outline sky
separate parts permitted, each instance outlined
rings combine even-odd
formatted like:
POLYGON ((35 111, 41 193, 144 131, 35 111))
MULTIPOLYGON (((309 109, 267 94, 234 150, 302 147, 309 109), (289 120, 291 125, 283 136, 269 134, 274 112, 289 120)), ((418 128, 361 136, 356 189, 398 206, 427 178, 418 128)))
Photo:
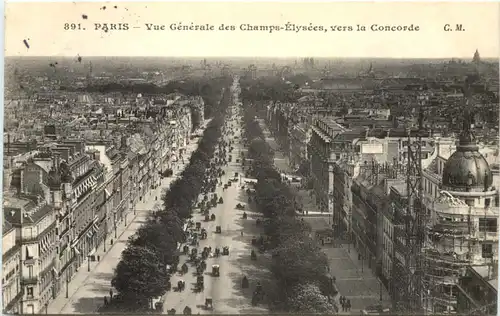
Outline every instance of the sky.
POLYGON ((389 3, 360 2, 344 3, 250 3, 136 2, 114 2, 60 3, 6 3, 5 24, 5 56, 149 56, 182 57, 238 56, 281 57, 311 56, 318 57, 445 58, 453 57, 470 59, 477 48, 482 57, 499 57, 499 3, 417 3, 413 2, 389 3), (286 27, 286 23, 298 25, 324 27, 318 31, 243 31, 239 25, 272 25, 286 27), (373 24, 384 25, 418 26, 419 31, 383 32, 369 30, 373 24), (169 26, 180 23, 184 24, 211 25, 216 29, 212 31, 172 31, 169 26), (128 24, 128 30, 110 30, 105 32, 103 28, 104 23, 128 24), (146 24, 165 25, 165 30, 147 30, 146 24), (352 27, 353 31, 332 31, 331 26, 352 27), (462 24, 462 31, 444 31, 446 23, 454 30, 457 24, 462 24), (222 24, 235 27, 235 31, 218 29, 222 24), (364 25, 367 31, 358 31, 358 25, 364 25), (65 22, 70 29, 65 31, 65 22))

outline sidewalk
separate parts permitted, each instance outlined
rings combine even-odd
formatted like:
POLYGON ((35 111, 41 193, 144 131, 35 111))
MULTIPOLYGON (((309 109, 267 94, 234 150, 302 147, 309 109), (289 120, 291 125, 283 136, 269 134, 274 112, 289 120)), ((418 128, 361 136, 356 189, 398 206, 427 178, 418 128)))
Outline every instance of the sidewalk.
MULTIPOLYGON (((104 303, 103 297, 109 294, 114 270, 121 258, 121 253, 126 247, 128 240, 147 219, 149 215, 149 210, 152 210, 157 203, 161 203, 161 199, 162 191, 169 188, 170 184, 173 182, 188 163, 188 159, 185 159, 185 163, 177 162, 180 168, 174 168, 174 174, 172 177, 161 179, 161 185, 151 191, 143 200, 138 202, 135 207, 136 211, 136 215, 130 214, 123 215, 128 217, 132 216, 131 220, 127 220, 127 227, 122 221, 117 228, 117 238, 115 238, 113 245, 109 244, 111 238, 107 239, 107 251, 105 254, 102 243, 97 249, 95 255, 100 257, 100 261, 96 263, 91 261, 90 265, 91 271, 88 273, 88 263, 86 260, 75 274, 72 280, 68 285, 68 290, 69 298, 66 298, 66 288, 63 288, 57 297, 48 304, 47 311, 48 314, 64 314, 95 313, 104 303)), ((186 158, 197 148, 197 143, 190 143, 186 149, 186 158)), ((111 235, 114 237, 114 231, 111 235)))
POLYGON ((359 314, 359 311, 366 308, 367 306, 379 304, 390 305, 391 301, 386 289, 375 275, 371 268, 369 268, 366 261, 358 260, 358 253, 352 245, 337 243, 338 247, 333 247, 329 245, 321 247, 328 258, 331 276, 336 277, 336 283, 339 293, 335 298, 337 302, 341 294, 351 301, 351 312, 342 312, 340 304, 338 304, 339 308, 339 314, 359 314), (379 299, 382 292, 382 303, 379 299))

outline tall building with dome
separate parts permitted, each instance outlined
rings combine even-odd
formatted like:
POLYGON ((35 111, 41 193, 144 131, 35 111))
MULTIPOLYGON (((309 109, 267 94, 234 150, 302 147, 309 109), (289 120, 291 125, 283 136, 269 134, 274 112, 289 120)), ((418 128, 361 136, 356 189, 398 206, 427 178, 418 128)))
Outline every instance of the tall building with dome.
POLYGON ((456 149, 443 166, 440 196, 431 203, 427 203, 428 214, 427 239, 423 254, 425 260, 424 283, 425 299, 423 303, 428 311, 434 313, 451 313, 456 312, 457 304, 457 298, 462 290, 459 281, 465 274, 468 267, 480 267, 488 272, 491 277, 495 278, 497 274, 498 258, 498 225, 499 207, 498 190, 493 184, 493 174, 487 161, 479 151, 471 126, 471 115, 466 113, 462 130, 456 149))

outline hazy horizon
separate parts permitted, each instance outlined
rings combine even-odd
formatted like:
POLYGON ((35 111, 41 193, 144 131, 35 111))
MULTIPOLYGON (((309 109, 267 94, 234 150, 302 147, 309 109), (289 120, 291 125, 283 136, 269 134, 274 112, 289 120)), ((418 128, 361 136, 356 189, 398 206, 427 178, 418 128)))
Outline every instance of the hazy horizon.
MULTIPOLYGON (((339 59, 337 60, 348 59, 350 60, 355 59, 367 59, 390 60, 435 60, 472 59, 473 53, 472 55, 459 57, 460 56, 436 57, 406 57, 402 58, 390 57, 373 57, 369 56, 353 57, 347 57, 335 56, 336 57, 315 56, 260 56, 187 56, 114 56, 97 55, 83 56, 65 56, 51 55, 29 56, 5 56, 4 59, 20 58, 23 59, 52 58, 66 58, 70 59, 79 57, 86 58, 100 58, 131 59, 135 58, 148 59, 197 59, 195 60, 204 59, 271 59, 286 59, 309 58, 313 58, 319 60, 332 60, 339 59)), ((480 56, 481 60, 500 61, 500 57, 480 56)))

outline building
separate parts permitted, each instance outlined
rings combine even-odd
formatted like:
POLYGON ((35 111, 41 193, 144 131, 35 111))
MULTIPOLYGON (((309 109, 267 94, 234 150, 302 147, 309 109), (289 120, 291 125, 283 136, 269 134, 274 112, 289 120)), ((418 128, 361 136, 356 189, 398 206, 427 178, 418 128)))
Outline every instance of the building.
POLYGON ((17 230, 18 238, 21 249, 19 265, 19 269, 21 290, 21 300, 18 312, 26 314, 40 313, 47 307, 48 301, 55 295, 54 281, 57 275, 57 271, 55 267, 56 247, 55 213, 53 206, 45 201, 41 196, 31 195, 25 195, 21 197, 4 196, 4 218, 17 230))
POLYGON ((16 314, 20 312, 20 307, 22 295, 20 279, 21 247, 17 236, 18 230, 12 225, 4 220, 3 221, 2 252, 2 269, 3 273, 2 278, 2 300, 3 312, 6 314, 16 314))
MULTIPOLYGON (((468 266, 486 266, 493 267, 498 264, 498 191, 493 185, 493 176, 488 163, 480 152, 468 122, 466 120, 454 153, 447 159, 443 156, 450 152, 450 144, 442 143, 438 146, 439 154, 423 172, 423 209, 426 234, 424 244, 424 286, 423 293, 427 292, 422 301, 423 308, 434 313, 457 313, 460 278, 465 274, 468 266)), ((402 297, 397 296, 405 291, 405 280, 411 272, 406 270, 405 254, 407 247, 404 237, 404 218, 407 206, 407 191, 404 185, 392 190, 393 195, 391 207, 394 217, 394 247, 392 277, 393 283, 392 290, 394 301, 401 301, 402 297)))
POLYGON ((461 277, 458 286, 459 291, 457 297, 457 313, 461 314, 476 315, 497 315, 498 287, 498 266, 468 266, 465 271, 465 275, 461 277))

